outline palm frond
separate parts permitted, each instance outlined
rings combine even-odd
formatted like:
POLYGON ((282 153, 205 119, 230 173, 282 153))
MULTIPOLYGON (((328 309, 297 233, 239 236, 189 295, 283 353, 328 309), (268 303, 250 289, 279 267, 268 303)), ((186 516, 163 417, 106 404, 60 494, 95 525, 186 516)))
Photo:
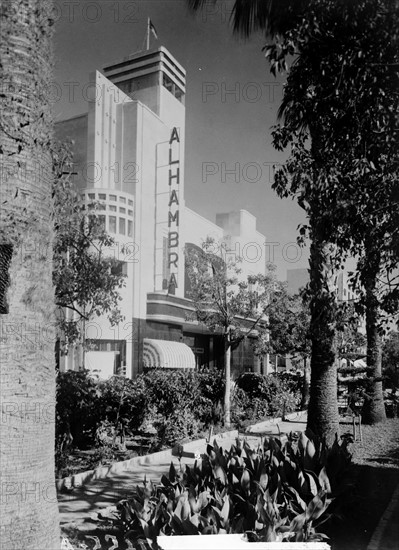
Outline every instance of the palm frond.
MULTIPOLYGON (((271 36, 285 32, 293 23, 306 6, 306 0, 235 0, 232 10, 231 17, 234 32, 247 37, 254 32, 258 31, 262 31, 271 36)), ((209 0, 187 0, 189 8, 196 12, 203 9, 205 5, 209 4, 209 0)), ((217 4, 217 0, 213 0, 214 4, 217 4)))

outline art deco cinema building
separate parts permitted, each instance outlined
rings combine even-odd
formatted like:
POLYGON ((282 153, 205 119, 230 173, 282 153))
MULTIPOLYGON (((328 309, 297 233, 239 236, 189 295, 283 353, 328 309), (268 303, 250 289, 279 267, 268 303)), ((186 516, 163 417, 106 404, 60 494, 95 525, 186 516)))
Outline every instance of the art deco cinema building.
MULTIPOLYGON (((104 316, 87 322, 86 335, 93 344, 93 349, 85 354, 85 368, 96 368, 105 376, 122 371, 131 378, 147 367, 172 368, 188 368, 223 365, 223 347, 221 337, 210 332, 191 318, 193 309, 188 297, 189 281, 185 271, 184 252, 186 248, 198 246, 210 235, 217 241, 225 240, 238 255, 246 247, 251 260, 243 263, 244 274, 265 272, 265 255, 258 252, 264 250, 265 237, 256 230, 256 219, 246 210, 217 214, 215 224, 186 207, 184 197, 185 113, 186 71, 163 46, 131 55, 96 72, 91 77, 92 98, 88 101, 88 113, 56 123, 58 139, 74 139, 74 177, 82 197, 87 203, 93 200, 100 201, 105 227, 119 245, 111 253, 117 255, 126 278, 126 286, 122 291, 121 310, 126 320, 113 328, 104 316)), ((232 373, 259 368, 248 341, 244 341, 232 354, 232 373)), ((79 369, 79 353, 76 349, 61 359, 61 369, 79 369)))

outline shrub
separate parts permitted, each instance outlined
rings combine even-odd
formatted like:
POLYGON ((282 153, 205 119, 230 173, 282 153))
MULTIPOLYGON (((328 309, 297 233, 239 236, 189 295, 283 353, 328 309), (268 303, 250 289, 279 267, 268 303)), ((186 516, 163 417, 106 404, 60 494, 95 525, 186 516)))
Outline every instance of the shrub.
POLYGON ((388 389, 397 390, 399 389, 399 369, 391 367, 390 367, 383 370, 383 383, 384 389, 388 389))
POLYGON ((122 450, 122 446, 116 437, 117 431, 115 427, 115 423, 108 420, 102 420, 97 428, 95 442, 96 443, 95 452, 93 459, 94 462, 101 464, 115 460, 117 456, 115 452, 122 450))
POLYGON ((198 386, 198 379, 195 372, 189 372, 178 370, 166 370, 154 369, 143 375, 143 380, 146 390, 146 398, 149 406, 154 406, 159 414, 167 418, 171 416, 176 409, 192 408, 198 396, 199 391, 198 386))
MULTIPOLYGON (((201 394, 200 387, 200 376, 195 372, 154 370, 146 373, 143 377, 143 381, 146 391, 147 408, 148 412, 145 417, 145 424, 154 426, 158 440, 156 447, 172 446, 177 442, 197 436, 202 427, 202 420, 211 418, 213 404, 208 397, 201 394)), ((202 382, 202 387, 209 390, 207 395, 211 395, 211 388, 206 386, 206 377, 202 382)))
POLYGON ((99 413, 101 401, 97 381, 89 371, 84 370, 80 371, 69 371, 62 373, 58 373, 56 383, 56 437, 58 442, 62 445, 62 440, 66 437, 72 436, 74 445, 82 445, 90 443, 94 441, 95 433, 96 428, 101 419, 99 413))
POLYGON ((384 390, 384 401, 387 417, 391 418, 399 416, 399 397, 397 388, 392 390, 384 390))
POLYGON ((266 541, 315 541, 324 539, 325 535, 318 532, 318 527, 328 516, 326 512, 334 498, 339 499, 343 489, 339 482, 343 479, 351 459, 346 439, 339 445, 337 441, 330 449, 310 440, 303 434, 293 434, 284 446, 276 439, 268 438, 256 450, 240 440, 226 452, 215 443, 208 447, 206 455, 191 468, 179 471, 171 464, 168 476, 163 476, 158 486, 144 480, 144 487, 137 487, 134 496, 121 501, 98 516, 100 522, 104 519, 111 522, 124 536, 152 549, 156 548, 156 537, 160 535, 209 534, 237 533, 250 532, 253 540, 266 541))
POLYGON ((257 397, 250 398, 244 390, 237 386, 236 386, 233 394, 231 412, 231 421, 239 428, 244 428, 251 422, 263 419, 268 415, 268 405, 266 401, 257 397))
POLYGON ((181 440, 196 436, 203 426, 218 422, 222 416, 220 406, 223 401, 224 388, 223 373, 215 370, 196 372, 154 370, 138 377, 134 380, 115 376, 106 381, 99 381, 88 371, 69 371, 65 373, 59 373, 57 380, 57 434, 59 462, 60 467, 64 468, 65 457, 63 441, 71 432, 74 444, 81 448, 95 443, 96 431, 104 422, 126 435, 133 434, 143 429, 156 431, 158 442, 156 446, 171 445, 181 440))
POLYGON ((200 422, 206 425, 221 423, 223 416, 223 408, 225 384, 223 371, 216 369, 207 369, 196 373, 198 381, 198 394, 195 403, 195 412, 200 422))
POLYGON ((298 409, 299 404, 301 399, 301 396, 287 389, 282 385, 278 392, 274 395, 270 401, 269 406, 269 414, 274 417, 285 417, 285 415, 293 412, 298 409))
POLYGON ((62 448, 61 443, 56 441, 55 450, 55 477, 56 479, 68 476, 72 474, 72 469, 70 466, 69 455, 68 451, 62 448))
POLYGON ((241 427, 243 426, 245 422, 252 413, 250 405, 250 400, 248 396, 244 390, 237 386, 236 385, 232 394, 231 407, 231 420, 236 426, 241 427))
POLYGON ((385 405, 386 413, 388 417, 395 417, 399 416, 399 370, 395 367, 388 367, 383 370, 384 403, 385 405))
POLYGON ((245 391, 249 399, 249 406, 252 413, 252 417, 248 416, 249 419, 255 420, 263 417, 267 414, 273 417, 282 416, 287 413, 295 411, 300 403, 301 393, 298 388, 299 382, 295 379, 285 376, 284 377, 272 375, 265 376, 255 373, 244 373, 237 379, 237 386, 245 391))
POLYGON ((276 393, 278 385, 278 379, 271 375, 265 376, 255 373, 244 373, 237 379, 236 383, 238 387, 244 390, 250 399, 256 398, 263 399, 269 402, 272 397, 272 395, 276 393))
POLYGON ((288 390, 295 394, 301 394, 303 386, 303 380, 304 374, 300 371, 295 372, 289 371, 285 371, 287 372, 282 372, 277 374, 277 376, 284 385, 288 390))
POLYGON ((186 408, 182 409, 178 408, 167 418, 161 418, 153 424, 157 428, 159 443, 160 447, 165 446, 170 447, 184 440, 195 438, 199 433, 202 426, 191 409, 186 408))
POLYGON ((144 420, 147 403, 146 392, 146 387, 142 377, 132 380, 127 378, 115 376, 106 381, 99 382, 98 386, 101 396, 99 416, 102 420, 106 420, 116 425, 117 420, 119 425, 130 433, 136 433, 144 420))
POLYGON ((250 416, 251 419, 258 420, 262 419, 266 417, 270 414, 270 408, 268 404, 265 400, 258 398, 254 398, 251 402, 251 410, 252 412, 250 416))

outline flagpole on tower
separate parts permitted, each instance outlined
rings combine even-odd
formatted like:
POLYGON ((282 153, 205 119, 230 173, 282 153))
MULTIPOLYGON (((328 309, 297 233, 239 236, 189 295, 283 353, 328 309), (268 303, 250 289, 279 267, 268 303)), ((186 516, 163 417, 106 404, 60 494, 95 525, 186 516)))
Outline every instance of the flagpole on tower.
POLYGON ((146 44, 146 50, 148 51, 150 48, 150 36, 151 32, 153 34, 155 39, 157 40, 158 39, 158 35, 154 25, 153 24, 149 16, 147 19, 146 44))
POLYGON ((149 50, 150 46, 150 19, 148 16, 147 21, 147 34, 146 39, 147 37, 146 44, 146 50, 149 50))

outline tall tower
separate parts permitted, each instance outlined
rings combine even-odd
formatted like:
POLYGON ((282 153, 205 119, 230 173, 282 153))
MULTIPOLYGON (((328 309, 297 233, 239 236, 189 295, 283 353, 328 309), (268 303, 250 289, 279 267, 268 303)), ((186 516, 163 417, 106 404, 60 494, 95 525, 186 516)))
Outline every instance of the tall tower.
MULTIPOLYGON (((161 47, 129 55, 122 60, 108 65, 103 70, 105 77, 134 103, 138 102, 147 107, 157 117, 164 127, 169 129, 169 135, 165 141, 162 132, 156 131, 158 136, 155 146, 155 187, 151 198, 155 203, 155 255, 154 290, 170 290, 170 280, 178 286, 171 291, 183 297, 183 263, 181 251, 183 245, 181 241, 179 228, 181 224, 184 210, 185 101, 186 83, 186 71, 167 49, 161 47), (180 248, 179 252, 171 248, 180 248), (172 136, 176 137, 172 144, 172 136), (174 186, 175 190, 171 195, 174 186)), ((146 177, 143 183, 142 194, 143 200, 153 183, 146 177)), ((148 155, 149 139, 142 143, 147 145, 143 154, 148 155)), ((144 236, 136 232, 136 237, 144 242, 144 236)), ((138 168, 143 163, 139 158, 136 160, 138 168)), ((139 199, 140 192, 137 188, 136 199, 139 199)), ((157 130, 154 126, 152 133, 157 130)))
POLYGON ((180 229, 183 224, 184 210, 185 83, 185 70, 164 47, 134 54, 106 66, 102 72, 97 70, 91 76, 87 115, 60 123, 58 130, 63 137, 73 137, 77 142, 78 176, 77 184, 83 199, 100 201, 101 217, 105 228, 115 239, 117 246, 111 251, 123 264, 121 268, 127 273, 126 285, 122 290, 121 308, 126 320, 115 328, 110 326, 106 318, 98 319, 98 332, 87 336, 98 343, 97 349, 102 352, 105 345, 118 343, 129 375, 134 375, 140 367, 141 344, 147 321, 147 296, 155 292, 163 296, 172 294, 174 299, 184 298, 184 236, 180 229))
POLYGON ((133 100, 138 100, 150 108, 166 125, 179 126, 182 132, 184 128, 186 81, 186 71, 164 46, 159 48, 140 52, 127 56, 123 60, 104 67, 104 75, 120 89, 133 100), (182 105, 179 110, 178 101, 182 105), (180 115, 181 120, 177 122, 180 115))

